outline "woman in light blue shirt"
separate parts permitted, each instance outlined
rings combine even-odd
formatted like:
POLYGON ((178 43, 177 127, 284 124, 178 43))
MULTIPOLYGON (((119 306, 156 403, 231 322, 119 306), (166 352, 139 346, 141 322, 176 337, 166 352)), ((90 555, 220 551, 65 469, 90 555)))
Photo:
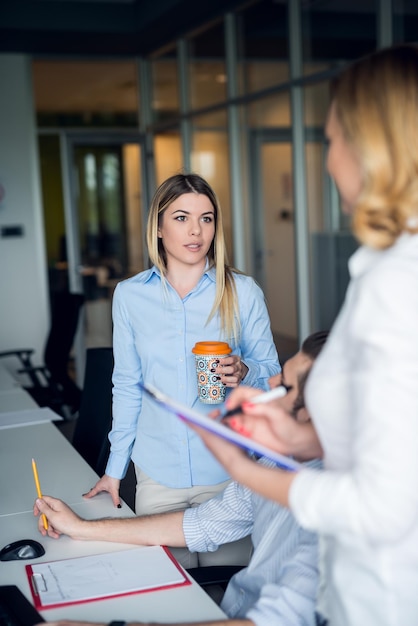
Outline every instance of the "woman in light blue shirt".
POLYGON ((218 340, 227 341, 232 349, 231 355, 221 359, 215 371, 228 389, 242 383, 268 389, 267 378, 281 371, 271 332, 269 318, 262 291, 253 280, 227 265, 221 210, 215 194, 206 181, 196 174, 178 174, 165 181, 156 192, 151 205, 147 229, 147 244, 153 267, 118 284, 113 298, 113 340, 115 364, 113 376, 113 423, 110 435, 111 449, 105 474, 87 496, 91 497, 102 491, 109 491, 116 506, 119 502, 119 485, 132 458, 137 476, 136 513, 144 514, 185 508, 209 498, 222 489, 229 477, 223 468, 206 449, 199 437, 180 420, 142 395, 139 382, 151 383, 175 399, 207 414, 213 407, 201 403, 198 398, 195 361, 192 349, 197 341, 218 340))

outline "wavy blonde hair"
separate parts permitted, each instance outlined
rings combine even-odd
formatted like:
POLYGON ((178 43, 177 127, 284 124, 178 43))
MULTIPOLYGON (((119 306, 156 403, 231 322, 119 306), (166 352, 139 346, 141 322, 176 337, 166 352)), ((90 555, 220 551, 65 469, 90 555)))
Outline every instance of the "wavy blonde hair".
POLYGON ((353 213, 353 232, 361 243, 379 249, 390 247, 403 232, 418 233, 418 47, 414 45, 403 45, 376 52, 355 62, 335 78, 331 86, 331 94, 336 114, 348 143, 353 147, 359 159, 362 175, 362 189, 353 213))
POLYGON ((216 289, 215 298, 207 320, 208 323, 218 311, 219 312, 222 331, 226 338, 231 337, 238 338, 240 330, 238 300, 233 272, 240 272, 228 265, 223 226, 222 213, 220 204, 215 193, 208 183, 203 178, 196 174, 177 174, 164 181, 157 190, 151 202, 147 225, 147 243, 150 260, 159 270, 165 280, 167 269, 167 261, 163 241, 157 236, 162 216, 170 204, 183 194, 193 193, 205 195, 210 201, 214 209, 215 223, 215 235, 208 252, 209 267, 215 267, 216 275, 216 289))

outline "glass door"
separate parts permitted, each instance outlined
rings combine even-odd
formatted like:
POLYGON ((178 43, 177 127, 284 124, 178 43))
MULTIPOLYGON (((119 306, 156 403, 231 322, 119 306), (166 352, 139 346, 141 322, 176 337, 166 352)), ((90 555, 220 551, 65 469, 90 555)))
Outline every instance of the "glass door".
POLYGON ((256 260, 256 277, 263 289, 268 306, 274 338, 282 361, 298 349, 298 320, 296 290, 295 246, 292 159, 292 147, 289 134, 285 131, 281 132, 258 132, 253 135, 253 146, 254 168, 256 172, 254 179, 253 201, 256 260))
POLYGON ((114 287, 119 281, 144 269, 146 263, 143 222, 144 217, 141 199, 141 148, 138 142, 114 139, 107 141, 84 137, 69 140, 67 145, 69 196, 70 201, 65 203, 66 215, 66 242, 70 249, 68 255, 69 276, 72 290, 84 293, 85 301, 81 331, 77 341, 76 352, 77 372, 84 371, 84 354, 86 348, 112 346, 112 334, 111 306, 114 287))

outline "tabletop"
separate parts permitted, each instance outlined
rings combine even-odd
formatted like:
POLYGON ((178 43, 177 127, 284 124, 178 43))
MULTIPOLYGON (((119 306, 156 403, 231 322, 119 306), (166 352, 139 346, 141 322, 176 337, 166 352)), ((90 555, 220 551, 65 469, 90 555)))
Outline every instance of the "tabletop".
MULTIPOLYGON (((0 584, 16 584, 32 602, 30 588, 25 569, 26 564, 115 551, 132 549, 133 545, 110 542, 87 542, 73 540, 65 536, 55 539, 40 535, 32 509, 36 494, 30 459, 36 458, 42 493, 59 497, 72 506, 76 513, 87 519, 110 517, 131 517, 135 514, 124 502, 120 510, 114 507, 109 494, 103 493, 90 500, 83 499, 82 494, 96 483, 98 476, 51 422, 33 425, 0 430, 0 547, 18 539, 35 539, 43 545, 46 554, 38 559, 19 561, 0 562, 0 584)), ((41 614, 45 620, 67 619, 96 621, 108 623, 113 620, 161 622, 187 622, 225 619, 225 615, 222 611, 193 579, 189 586, 147 592, 83 603, 60 608, 43 610, 41 614)))

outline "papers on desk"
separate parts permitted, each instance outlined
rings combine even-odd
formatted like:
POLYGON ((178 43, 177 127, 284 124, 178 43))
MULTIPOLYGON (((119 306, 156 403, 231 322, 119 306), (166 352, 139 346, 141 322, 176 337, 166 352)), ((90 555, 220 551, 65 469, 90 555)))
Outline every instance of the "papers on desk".
POLYGON ((16 411, 12 411, 1 413, 0 411, 0 429, 10 428, 54 421, 59 421, 63 419, 62 417, 47 407, 38 408, 16 411))
POLYGON ((178 563, 165 547, 159 546, 150 546, 109 553, 29 565, 25 566, 36 608, 41 610, 118 596, 191 584, 178 563))

